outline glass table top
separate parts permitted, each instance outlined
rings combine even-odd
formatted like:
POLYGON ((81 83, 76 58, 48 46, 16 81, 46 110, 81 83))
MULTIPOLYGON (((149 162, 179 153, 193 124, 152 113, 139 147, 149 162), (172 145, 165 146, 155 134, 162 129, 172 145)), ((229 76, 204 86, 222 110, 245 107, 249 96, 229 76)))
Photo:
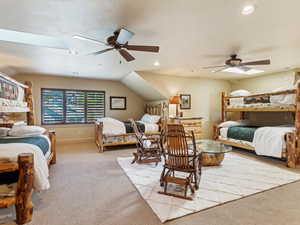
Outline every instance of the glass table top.
MULTIPOLYGON (((216 141, 212 140, 207 140, 203 139, 205 140, 197 140, 196 143, 197 151, 204 153, 215 154, 221 154, 226 153, 232 150, 232 147, 216 141)), ((193 146, 192 141, 190 141, 188 143, 190 149, 193 146)))

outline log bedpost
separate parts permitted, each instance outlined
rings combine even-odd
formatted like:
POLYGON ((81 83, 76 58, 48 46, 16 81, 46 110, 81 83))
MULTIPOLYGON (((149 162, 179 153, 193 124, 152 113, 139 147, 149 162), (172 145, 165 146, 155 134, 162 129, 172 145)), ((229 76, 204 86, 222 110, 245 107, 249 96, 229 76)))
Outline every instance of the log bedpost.
POLYGON ((32 220, 33 208, 32 200, 33 184, 34 177, 33 176, 33 169, 34 163, 33 158, 33 154, 29 153, 23 153, 18 156, 19 174, 19 179, 17 184, 16 201, 15 207, 16 209, 16 222, 18 225, 21 224, 25 224, 31 221, 32 220))
POLYGON ((100 153, 103 153, 104 152, 103 139, 104 138, 103 135, 103 122, 95 122, 95 141, 100 153))
POLYGON ((47 133, 49 133, 49 137, 51 144, 51 152, 53 156, 52 157, 50 164, 56 164, 56 132, 53 130, 51 130, 47 133))
POLYGON ((298 83, 297 88, 296 99, 296 103, 295 128, 295 146, 294 157, 292 157, 294 160, 295 161, 291 163, 296 166, 293 167, 299 167, 300 165, 300 83, 298 83))
POLYGON ((32 82, 28 81, 26 81, 25 84, 26 86, 27 84, 28 88, 25 88, 25 101, 27 102, 29 110, 29 112, 27 112, 27 124, 30 125, 34 125, 35 123, 34 114, 33 99, 32 86, 32 82))
POLYGON ((221 113, 221 118, 222 122, 226 121, 226 113, 225 109, 226 105, 224 104, 226 104, 225 97, 225 92, 222 92, 222 95, 221 102, 222 100, 221 104, 221 108, 222 112, 221 110, 222 115, 221 113))

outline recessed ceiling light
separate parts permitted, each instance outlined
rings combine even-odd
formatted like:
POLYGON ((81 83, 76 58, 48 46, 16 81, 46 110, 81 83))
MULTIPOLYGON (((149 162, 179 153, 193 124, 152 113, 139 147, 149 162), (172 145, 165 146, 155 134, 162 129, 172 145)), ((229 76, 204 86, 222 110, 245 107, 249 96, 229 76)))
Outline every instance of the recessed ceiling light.
POLYGON ((159 61, 155 61, 153 65, 156 66, 160 66, 160 65, 159 61))
POLYGON ((248 15, 252 14, 255 10, 255 5, 249 4, 250 5, 245 5, 243 8, 241 13, 244 15, 248 15))
POLYGON ((230 67, 228 68, 227 68, 223 70, 222 71, 222 72, 226 72, 233 73, 242 74, 251 75, 261 73, 265 71, 261 70, 255 69, 252 68, 248 70, 243 70, 238 67, 230 67))

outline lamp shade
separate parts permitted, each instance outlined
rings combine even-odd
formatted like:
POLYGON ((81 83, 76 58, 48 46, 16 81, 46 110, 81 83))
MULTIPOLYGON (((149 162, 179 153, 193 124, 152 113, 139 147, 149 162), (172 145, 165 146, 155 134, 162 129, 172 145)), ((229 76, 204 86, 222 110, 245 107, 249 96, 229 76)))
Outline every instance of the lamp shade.
POLYGON ((172 104, 180 104, 181 102, 180 96, 173 96, 172 98, 171 96, 169 103, 172 104))

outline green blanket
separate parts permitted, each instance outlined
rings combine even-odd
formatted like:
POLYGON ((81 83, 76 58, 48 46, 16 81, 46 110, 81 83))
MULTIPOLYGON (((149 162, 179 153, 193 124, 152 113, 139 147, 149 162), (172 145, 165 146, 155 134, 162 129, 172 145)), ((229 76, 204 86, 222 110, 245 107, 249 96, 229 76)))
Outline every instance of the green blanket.
POLYGON ((260 127, 252 126, 234 126, 229 128, 227 133, 227 137, 230 138, 238 140, 241 140, 251 142, 253 141, 255 131, 260 127))

